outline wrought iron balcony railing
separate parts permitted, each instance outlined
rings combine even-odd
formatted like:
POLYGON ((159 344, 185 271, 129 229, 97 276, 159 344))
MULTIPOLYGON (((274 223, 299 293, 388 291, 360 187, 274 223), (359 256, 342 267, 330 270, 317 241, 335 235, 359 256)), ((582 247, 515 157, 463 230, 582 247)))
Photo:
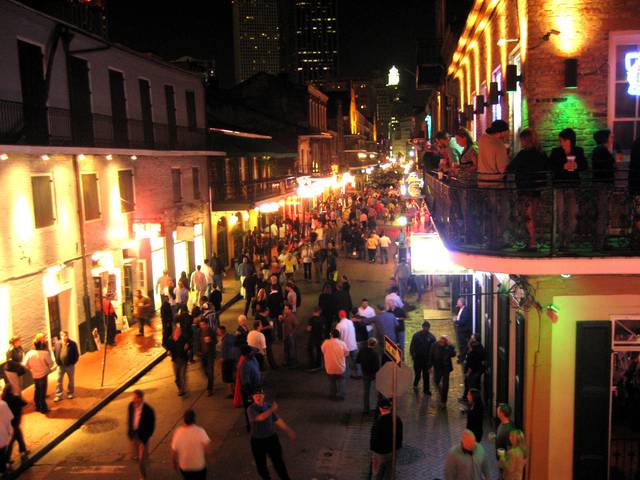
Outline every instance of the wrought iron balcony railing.
POLYGON ((628 172, 619 168, 613 179, 605 182, 587 174, 575 185, 562 185, 552 182, 550 173, 541 172, 516 181, 511 175, 498 180, 470 178, 464 180, 433 174, 426 174, 425 198, 436 226, 448 249, 460 252, 495 256, 532 257, 585 257, 640 256, 640 191, 628 190, 628 172))
POLYGON ((212 185, 213 207, 215 210, 218 204, 242 203, 251 204, 255 202, 282 195, 293 193, 296 188, 296 177, 292 176, 283 176, 249 181, 227 182, 212 185))
POLYGON ((206 130, 148 122, 131 119, 121 119, 106 115, 92 113, 81 117, 68 110, 54 107, 42 108, 32 108, 20 102, 0 100, 0 143, 13 144, 129 148, 168 150, 204 150, 208 148, 206 130))

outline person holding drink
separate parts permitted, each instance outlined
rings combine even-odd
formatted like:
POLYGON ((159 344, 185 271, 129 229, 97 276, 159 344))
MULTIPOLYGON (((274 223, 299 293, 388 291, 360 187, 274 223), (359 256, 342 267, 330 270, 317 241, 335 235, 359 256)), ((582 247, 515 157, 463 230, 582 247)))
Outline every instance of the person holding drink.
POLYGON ((554 187, 557 191, 557 213, 559 244, 561 250, 568 250, 577 225, 577 218, 578 208, 576 190, 580 185, 580 172, 585 171, 588 166, 583 149, 576 145, 577 141, 575 130, 567 128, 558 133, 560 146, 553 149, 549 157, 549 162, 553 175, 553 181, 554 187))
POLYGON ((528 450, 523 432, 520 430, 512 430, 509 437, 511 447, 506 450, 503 448, 497 448, 498 461, 498 465, 501 471, 502 476, 502 480, 522 480, 528 456, 528 450))

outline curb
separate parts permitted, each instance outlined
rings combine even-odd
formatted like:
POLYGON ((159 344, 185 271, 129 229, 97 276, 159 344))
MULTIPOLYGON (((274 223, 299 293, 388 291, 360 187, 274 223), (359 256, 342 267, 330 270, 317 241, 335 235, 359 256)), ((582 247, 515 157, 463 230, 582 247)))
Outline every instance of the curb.
MULTIPOLYGON (((168 353, 164 351, 159 354, 144 367, 116 388, 96 404, 90 408, 73 423, 47 444, 30 456, 28 460, 21 463, 19 467, 12 471, 7 478, 14 479, 18 477, 46 455, 90 419, 127 389, 150 371, 167 357, 168 353)), ((241 294, 237 294, 220 308, 222 313, 242 298, 241 294)))

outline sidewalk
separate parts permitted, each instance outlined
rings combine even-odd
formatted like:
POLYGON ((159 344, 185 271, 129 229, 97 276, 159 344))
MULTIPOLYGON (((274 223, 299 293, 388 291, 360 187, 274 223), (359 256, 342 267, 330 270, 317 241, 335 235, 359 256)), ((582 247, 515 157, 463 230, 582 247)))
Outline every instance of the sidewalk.
MULTIPOLYGON (((35 411, 33 400, 34 389, 33 385, 23 390, 23 397, 29 404, 24 408, 22 427, 27 447, 31 452, 32 459, 36 460, 59 442, 62 435, 69 430, 76 428, 107 403, 133 380, 151 368, 165 356, 165 350, 161 347, 162 327, 159 317, 154 317, 151 327, 145 327, 145 335, 141 337, 136 336, 138 329, 136 325, 117 336, 117 345, 107 349, 104 386, 101 386, 104 350, 86 353, 81 356, 75 370, 75 390, 73 399, 64 399, 57 403, 53 401, 59 371, 54 371, 49 375, 47 401, 50 412, 45 415, 35 411)), ((225 291, 223 295, 223 306, 235 297, 239 289, 239 282, 233 279, 225 280, 225 291)), ((18 447, 14 446, 13 458, 15 467, 20 465, 18 447)), ((65 377, 65 391, 67 381, 65 377)))

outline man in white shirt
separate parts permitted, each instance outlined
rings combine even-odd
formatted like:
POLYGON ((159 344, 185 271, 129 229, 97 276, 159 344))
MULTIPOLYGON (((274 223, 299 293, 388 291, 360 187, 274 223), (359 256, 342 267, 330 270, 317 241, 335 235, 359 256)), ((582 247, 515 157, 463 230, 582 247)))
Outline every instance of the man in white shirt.
POLYGON ((266 351, 267 347, 265 335, 260 331, 261 326, 261 322, 258 320, 256 320, 253 325, 255 330, 250 331, 247 336, 247 344, 259 351, 254 355, 259 364, 261 371, 264 367, 264 356, 266 355, 266 351))
POLYGON ((206 295, 210 295, 212 289, 213 279, 214 274, 213 270, 209 264, 209 260, 205 258, 204 263, 202 270, 205 276, 207 284, 206 295))
POLYGON ((388 263, 388 251, 391 244, 391 239, 386 235, 384 231, 382 231, 379 240, 381 262, 385 264, 388 263))
POLYGON ((361 304, 358 309, 358 313, 356 314, 360 317, 367 318, 372 318, 377 315, 376 314, 375 310, 369 305, 368 299, 364 298, 361 300, 361 304))
POLYGON ((346 369, 346 357, 350 354, 347 346, 340 338, 340 332, 335 328, 331 333, 331 338, 323 342, 321 349, 324 359, 325 369, 329 378, 330 384, 330 395, 332 399, 344 400, 345 396, 344 381, 344 376, 346 369))
POLYGON ((195 413, 191 408, 184 413, 184 424, 176 429, 172 437, 171 446, 172 456, 174 468, 182 473, 183 478, 188 479, 206 479, 207 475, 206 462, 206 456, 209 450, 210 444, 210 438, 202 427, 195 425, 195 413))
POLYGON ((158 279, 155 288, 157 294, 161 297, 161 302, 168 298, 167 293, 166 295, 166 290, 169 286, 170 281, 172 281, 171 277, 170 277, 167 269, 165 269, 162 276, 158 279))
POLYGON ((389 304, 390 302, 394 307, 395 308, 403 308, 404 304, 400 296, 399 296, 397 287, 392 287, 391 291, 390 292, 385 298, 385 305, 389 304))
POLYGON ((336 328, 340 333, 340 338, 346 345, 349 352, 349 365, 351 374, 351 378, 361 378, 361 374, 360 365, 356 363, 356 359, 358 351, 358 347, 356 337, 354 322, 348 318, 345 310, 339 310, 339 321, 336 326, 336 328))
POLYGON ((4 400, 0 400, 0 474, 4 475, 6 472, 7 448, 11 439, 12 433, 13 431, 11 423, 14 417, 8 405, 4 400))
POLYGON ((191 274, 190 283, 190 289, 197 292, 197 299, 195 303, 198 304, 202 296, 204 296, 206 292, 207 288, 207 280, 205 274, 201 270, 201 265, 197 265, 196 270, 191 274))

